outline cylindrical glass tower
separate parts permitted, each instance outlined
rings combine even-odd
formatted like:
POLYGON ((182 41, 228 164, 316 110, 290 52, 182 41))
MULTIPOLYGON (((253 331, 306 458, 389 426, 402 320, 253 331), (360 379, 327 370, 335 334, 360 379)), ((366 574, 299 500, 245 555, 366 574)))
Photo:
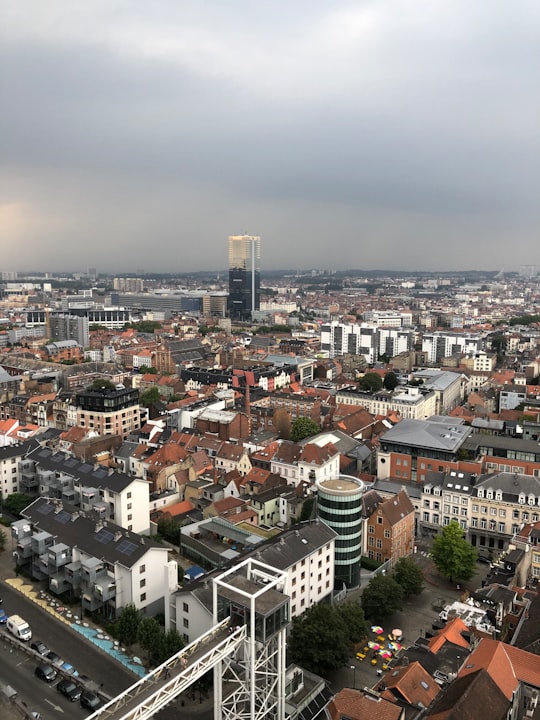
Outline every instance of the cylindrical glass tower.
POLYGON ((335 544, 335 579, 336 587, 344 583, 348 588, 359 586, 362 548, 362 498, 366 488, 362 481, 352 476, 341 475, 337 478, 317 481, 318 503, 318 516, 328 525, 338 533, 335 544))

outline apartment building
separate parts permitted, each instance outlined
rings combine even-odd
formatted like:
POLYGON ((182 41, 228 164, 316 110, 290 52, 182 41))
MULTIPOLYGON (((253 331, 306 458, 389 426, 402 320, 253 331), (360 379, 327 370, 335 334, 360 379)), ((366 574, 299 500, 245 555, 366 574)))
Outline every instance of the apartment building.
MULTIPOLYGON (((290 597, 290 608, 291 618, 297 617, 310 607, 331 597, 334 585, 334 549, 336 534, 326 523, 315 520, 298 524, 293 528, 258 545, 253 555, 257 560, 287 573, 283 592, 290 597)), ((176 629, 184 638, 186 642, 191 642, 212 626, 212 584, 208 575, 170 595, 166 607, 166 629, 176 629)))
POLYGON ((110 522, 91 519, 77 507, 46 498, 38 498, 22 512, 23 519, 11 524, 12 536, 16 542, 14 557, 15 565, 27 567, 34 579, 46 582, 49 590, 58 596, 68 592, 72 598, 80 598, 84 610, 96 613, 113 620, 124 606, 132 604, 143 613, 153 615, 164 611, 164 585, 168 563, 168 549, 110 522))
POLYGON ((472 355, 476 354, 483 349, 484 340, 480 335, 455 333, 434 332, 436 333, 425 333, 422 339, 422 351, 427 353, 429 362, 433 364, 438 364, 445 358, 450 357, 457 354, 462 355, 472 355))
POLYGON ((127 530, 140 533, 149 533, 149 484, 145 481, 97 464, 86 463, 69 454, 36 445, 19 457, 20 491, 32 495, 39 493, 42 497, 53 498, 61 502, 69 504, 103 521, 110 521, 127 530))
POLYGON ((429 471, 445 471, 449 465, 458 461, 460 450, 473 429, 462 424, 459 420, 452 418, 438 418, 429 420, 404 419, 381 436, 377 460, 377 474, 379 479, 391 479, 418 482, 424 482, 429 471))
POLYGON ((101 435, 109 435, 114 434, 125 438, 133 432, 140 429, 144 424, 147 411, 139 405, 139 394, 137 390, 118 386, 113 389, 106 388, 88 389, 77 392, 75 403, 77 407, 77 423, 80 427, 92 429, 101 435))
POLYGON ((336 404, 361 406, 372 415, 386 415, 391 412, 399 413, 402 418, 413 419, 426 419, 437 413, 437 398, 435 392, 415 387, 403 388, 399 387, 393 392, 383 390, 373 393, 364 392, 355 387, 340 389, 336 394, 336 404))

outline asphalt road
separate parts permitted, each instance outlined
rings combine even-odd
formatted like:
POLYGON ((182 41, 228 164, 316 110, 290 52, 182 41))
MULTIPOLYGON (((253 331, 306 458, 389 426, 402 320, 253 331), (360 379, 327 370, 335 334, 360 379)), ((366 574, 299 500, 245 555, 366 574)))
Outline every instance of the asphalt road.
MULTIPOLYGON (((135 682, 137 677, 112 658, 87 641, 79 634, 63 623, 58 621, 24 596, 11 588, 3 582, 0 582, 0 594, 3 599, 3 607, 8 615, 16 613, 22 616, 31 626, 33 633, 33 640, 41 640, 66 661, 74 665, 80 674, 86 675, 98 684, 103 683, 103 691, 113 697, 135 682)), ((32 661, 32 672, 36 664, 32 661)), ((8 632, 4 628, 1 632, 8 632)))

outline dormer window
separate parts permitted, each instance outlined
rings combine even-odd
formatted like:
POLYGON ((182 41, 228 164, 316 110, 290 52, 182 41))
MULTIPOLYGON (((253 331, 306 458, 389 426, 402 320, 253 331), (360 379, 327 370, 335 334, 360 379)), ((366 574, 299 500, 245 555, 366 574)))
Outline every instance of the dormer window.
POLYGON ((482 488, 478 488, 477 494, 478 498, 484 498, 484 489, 482 488))
POLYGON ((493 491, 492 489, 488 489, 486 492, 486 498, 490 500, 494 499, 493 498, 493 491))
POLYGON ((503 498, 502 493, 501 491, 497 491, 495 496, 497 501, 502 501, 503 498))
POLYGON ((529 495, 528 500, 528 505, 530 506, 534 506, 535 504, 535 496, 533 495, 529 495))
POLYGON ((525 504, 525 496, 522 492, 519 496, 518 500, 519 504, 525 504))

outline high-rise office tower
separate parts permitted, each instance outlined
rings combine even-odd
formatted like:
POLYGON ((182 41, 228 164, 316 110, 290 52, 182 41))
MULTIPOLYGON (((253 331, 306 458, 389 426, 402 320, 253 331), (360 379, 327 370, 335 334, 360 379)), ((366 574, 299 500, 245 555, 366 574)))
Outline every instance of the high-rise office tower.
POLYGON ((228 237, 229 289, 228 310, 231 318, 242 319, 250 319, 254 311, 259 310, 260 306, 260 256, 261 240, 259 236, 240 235, 228 237))

